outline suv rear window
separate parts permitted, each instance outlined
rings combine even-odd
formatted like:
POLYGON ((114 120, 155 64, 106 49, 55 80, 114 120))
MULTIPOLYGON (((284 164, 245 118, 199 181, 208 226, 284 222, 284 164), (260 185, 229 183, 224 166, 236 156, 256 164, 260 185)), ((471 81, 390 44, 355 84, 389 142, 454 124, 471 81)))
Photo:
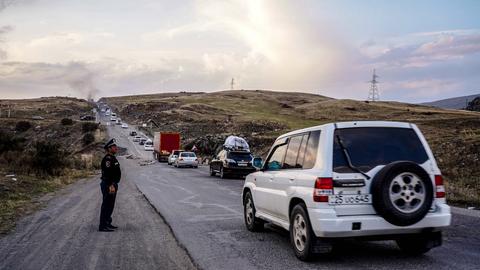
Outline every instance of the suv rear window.
POLYGON ((251 161, 253 157, 252 156, 250 153, 246 152, 229 152, 227 156, 227 158, 232 159, 236 161, 251 161))
POLYGON ((339 173, 346 173, 355 172, 349 167, 342 149, 338 141, 337 135, 339 135, 350 156, 352 164, 363 171, 368 171, 379 165, 386 165, 395 161, 410 161, 421 164, 428 160, 427 154, 419 138, 413 129, 405 128, 372 127, 366 128, 356 128, 336 129, 334 135, 333 166, 333 171, 339 173))

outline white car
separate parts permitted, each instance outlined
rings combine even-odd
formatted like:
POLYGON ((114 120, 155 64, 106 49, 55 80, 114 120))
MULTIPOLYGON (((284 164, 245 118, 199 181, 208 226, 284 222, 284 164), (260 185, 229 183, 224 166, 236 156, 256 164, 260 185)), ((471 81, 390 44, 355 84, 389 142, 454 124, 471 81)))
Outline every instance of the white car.
POLYGON ((333 123, 294 131, 281 136, 274 143, 264 164, 260 158, 255 158, 254 163, 259 171, 249 174, 246 178, 242 194, 245 223, 248 230, 253 231, 262 230, 265 221, 270 222, 289 230, 292 245, 297 257, 302 260, 308 260, 318 251, 329 251, 333 240, 343 238, 368 237, 380 240, 395 240, 403 252, 415 255, 422 254, 442 243, 442 229, 450 225, 451 219, 450 207, 446 203, 445 190, 441 173, 426 140, 416 125, 408 123, 371 121, 333 123))
POLYGON ((167 162, 168 165, 170 165, 174 164, 180 153, 184 151, 180 150, 173 150, 171 154, 169 156, 167 162))
POLYGON ((178 156, 174 163, 174 166, 178 168, 179 167, 189 167, 198 168, 198 159, 195 153, 193 152, 181 152, 178 156))
POLYGON ((151 141, 150 139, 146 141, 144 145, 144 150, 147 151, 153 151, 154 149, 153 143, 152 140, 151 141))
POLYGON ((133 138, 133 142, 140 142, 140 141, 142 137, 138 135, 133 138))
POLYGON ((124 123, 122 123, 121 128, 128 129, 128 124, 124 123))

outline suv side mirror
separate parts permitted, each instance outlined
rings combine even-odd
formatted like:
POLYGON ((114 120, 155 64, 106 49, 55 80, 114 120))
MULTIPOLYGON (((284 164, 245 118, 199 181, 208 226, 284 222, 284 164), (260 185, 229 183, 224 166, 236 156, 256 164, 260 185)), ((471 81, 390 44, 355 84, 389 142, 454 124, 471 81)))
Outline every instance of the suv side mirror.
POLYGON ((252 164, 254 168, 258 169, 256 170, 261 170, 263 166, 263 159, 260 157, 255 157, 253 160, 252 164))

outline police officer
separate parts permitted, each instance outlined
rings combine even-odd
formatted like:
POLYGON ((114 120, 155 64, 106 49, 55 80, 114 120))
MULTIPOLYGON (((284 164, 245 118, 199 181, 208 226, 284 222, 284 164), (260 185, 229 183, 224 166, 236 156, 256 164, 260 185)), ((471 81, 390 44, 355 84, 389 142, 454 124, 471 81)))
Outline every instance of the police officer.
POLYGON ((112 139, 106 143, 104 147, 106 154, 101 163, 101 169, 102 173, 100 186, 103 198, 101 208, 100 218, 99 231, 106 232, 111 232, 118 227, 113 225, 111 216, 114 208, 116 196, 118 189, 118 184, 120 180, 121 176, 120 164, 119 163, 115 156, 118 150, 115 143, 115 139, 112 139))

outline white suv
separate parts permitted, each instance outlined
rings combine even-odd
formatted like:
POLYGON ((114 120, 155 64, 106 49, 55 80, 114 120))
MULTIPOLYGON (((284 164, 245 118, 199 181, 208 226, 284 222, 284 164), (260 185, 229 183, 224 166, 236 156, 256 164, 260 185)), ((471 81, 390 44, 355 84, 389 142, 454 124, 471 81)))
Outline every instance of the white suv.
POLYGON ((245 223, 248 230, 257 231, 262 229, 265 221, 271 222, 290 231, 290 237, 296 256, 302 260, 308 260, 316 253, 330 251, 332 242, 336 239, 350 237, 359 237, 363 239, 394 240, 403 251, 410 254, 422 254, 434 247, 442 245, 441 229, 450 225, 451 219, 450 207, 446 203, 442 176, 427 142, 416 125, 408 123, 370 121, 332 123, 291 132, 281 136, 274 143, 264 163, 260 158, 253 159, 258 171, 247 176, 243 190, 243 199, 245 223))

